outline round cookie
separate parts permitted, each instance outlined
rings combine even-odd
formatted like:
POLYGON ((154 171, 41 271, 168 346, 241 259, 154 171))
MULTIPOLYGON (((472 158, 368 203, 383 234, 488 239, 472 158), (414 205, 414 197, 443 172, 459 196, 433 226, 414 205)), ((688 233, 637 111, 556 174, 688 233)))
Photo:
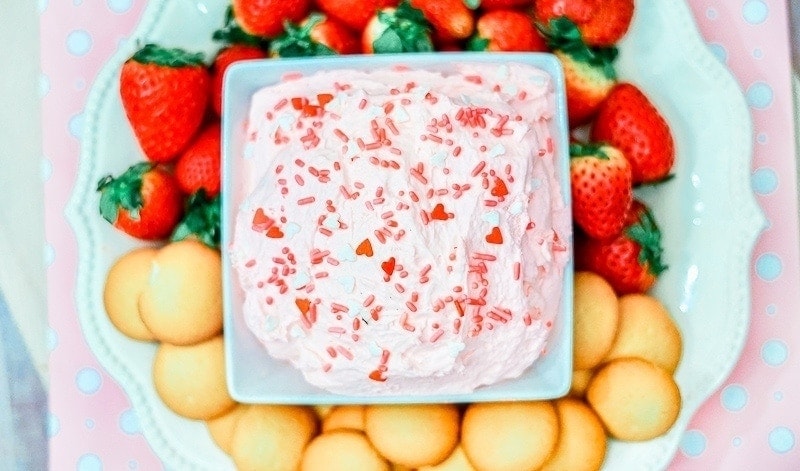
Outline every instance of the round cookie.
POLYGON ((446 459, 458 443, 460 413, 454 404, 403 404, 401 405, 371 405, 366 407, 364 415, 364 429, 368 438, 382 456, 394 463, 413 468, 437 464, 446 459))
POLYGON ((152 261, 157 253, 157 249, 149 247, 141 247, 128 252, 117 259, 108 271, 104 286, 103 297, 104 306, 110 321, 123 334, 135 340, 150 341, 155 339, 153 334, 142 321, 139 312, 138 304, 140 295, 147 283, 150 275, 152 261))
POLYGON ((593 368, 589 370, 577 370, 573 371, 571 385, 569 393, 569 396, 573 397, 582 398, 585 396, 585 390, 594 372, 593 368))
POLYGON ((607 363, 595 373, 586 390, 586 399, 601 419, 609 435, 620 440, 633 441, 649 440, 667 432, 677 418, 681 405, 680 391, 671 374, 651 362, 637 358, 621 358, 607 363))
POLYGON ((229 395, 226 382, 223 339, 221 335, 191 346, 177 346, 162 342, 156 350, 152 374, 156 392, 167 407, 180 415, 191 419, 206 420, 219 416, 233 407, 236 403, 229 395))
POLYGON ((594 471, 601 469, 605 456, 607 443, 605 431, 602 423, 593 410, 583 401, 570 398, 562 398, 554 402, 560 426, 558 442, 555 449, 545 464, 539 471, 594 471))
POLYGON ((670 373, 674 373, 682 356, 682 339, 680 331, 664 305, 657 299, 651 296, 642 294, 631 294, 623 296, 619 299, 620 315, 618 332, 615 340, 605 360, 628 357, 637 357, 650 361, 663 368, 670 373))
POLYGON ((536 469, 545 463, 548 457, 555 448, 559 432, 558 418, 554 407, 550 401, 535 401, 533 402, 477 403, 469 405, 466 409, 462 423, 461 444, 470 463, 479 471, 503 471, 536 469))
POLYGON ((299 468, 305 448, 316 432, 317 428, 316 415, 310 408, 298 406, 278 405, 251 405, 239 418, 231 443, 231 457, 239 471, 294 471, 299 468))
POLYGON ((604 359, 611 347, 617 331, 619 311, 617 296, 612 287, 603 277, 592 272, 582 271, 574 274, 574 322, 573 369, 582 370, 594 368, 604 359))
POLYGON ((219 416, 208 420, 206 423, 210 436, 214 441, 225 453, 230 454, 233 434, 238 423, 238 420, 250 405, 244 404, 237 404, 233 408, 219 416))
POLYGON ((364 431, 364 421, 365 405, 341 405, 333 408, 322 421, 322 433, 340 429, 350 429, 364 431))
POLYGON ((221 253, 197 241, 188 239, 171 243, 160 249, 153 259, 151 275, 139 299, 139 311, 143 322, 158 340, 176 345, 188 345, 200 342, 218 334, 222 328, 221 253))
POLYGON ((461 445, 458 445, 447 459, 438 465, 427 466, 419 468, 417 471, 475 471, 475 469, 469 461, 461 445))
POLYGON ((389 471, 391 466, 373 447, 364 433, 354 430, 346 430, 342 429, 323 433, 317 436, 308 444, 303 454, 300 471, 389 471))

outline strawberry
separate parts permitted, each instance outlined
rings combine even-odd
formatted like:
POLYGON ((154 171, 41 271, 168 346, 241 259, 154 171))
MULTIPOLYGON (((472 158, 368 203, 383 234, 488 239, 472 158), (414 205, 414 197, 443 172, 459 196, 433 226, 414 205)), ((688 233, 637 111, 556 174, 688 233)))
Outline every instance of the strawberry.
POLYGON ((220 245, 221 231, 220 227, 221 221, 221 199, 220 194, 209 199, 202 190, 188 197, 184 215, 170 236, 172 242, 193 238, 212 248, 219 249, 220 245))
POLYGON ((259 47, 246 44, 232 44, 221 49, 216 56, 210 69, 211 79, 211 96, 210 100, 213 111, 220 117, 222 113, 222 102, 223 82, 224 74, 228 67, 235 62, 247 60, 253 60, 266 58, 267 54, 259 47))
POLYGON ((274 40, 270 46, 271 55, 278 57, 298 57, 341 54, 352 54, 360 52, 360 47, 358 39, 344 24, 318 13, 313 13, 299 25, 289 23, 285 24, 285 33, 274 40))
POLYGON ((225 11, 223 27, 213 32, 212 37, 213 40, 220 43, 224 46, 233 45, 247 45, 256 47, 264 50, 268 47, 269 39, 261 36, 251 34, 245 31, 238 22, 234 12, 232 5, 228 5, 225 11))
POLYGON ((381 9, 398 6, 398 0, 316 0, 317 7, 328 16, 344 24, 354 31, 359 33, 363 31, 369 22, 376 14, 381 9))
POLYGON ((621 83, 614 87, 599 109, 592 127, 591 134, 593 140, 606 142, 620 149, 631 164, 634 184, 656 182, 666 178, 674 163, 675 157, 674 140, 668 123, 644 93, 634 85, 629 83, 621 83))
POLYGON ((411 5, 420 10, 431 24, 436 32, 443 38, 462 39, 466 39, 472 34, 475 24, 473 13, 464 3, 463 0, 411 0, 411 5))
POLYGON ((518 9, 529 6, 532 3, 531 0, 481 0, 477 3, 481 10, 485 11, 507 9, 518 9))
POLYGON ((540 28, 546 38, 548 46, 561 62, 565 78, 569 123, 572 128, 588 123, 592 118, 603 101, 617 82, 616 72, 613 65, 618 53, 615 47, 601 48, 591 48, 584 43, 574 23, 564 17, 550 21, 548 28, 540 28))
POLYGON ((206 126, 178 159, 174 168, 174 175, 181 190, 187 195, 191 195, 201 190, 210 198, 216 196, 220 190, 221 131, 219 123, 215 122, 206 126))
POLYGON ((421 11, 411 6, 407 0, 403 0, 396 8, 391 7, 380 10, 368 23, 362 34, 362 52, 367 53, 431 52, 433 48, 430 25, 421 11))
POLYGON ((136 238, 147 240, 159 240, 168 237, 182 216, 183 208, 183 196, 173 175, 158 165, 148 162, 140 162, 129 167, 123 174, 115 178, 110 175, 104 177, 98 182, 97 189, 100 194, 99 208, 102 217, 119 229, 136 238))
POLYGON ((626 33, 632 20, 634 9, 634 0, 536 0, 534 4, 534 16, 537 22, 544 25, 557 18, 567 18, 575 24, 580 32, 585 43, 593 47, 602 47, 615 45, 626 33))
POLYGON ((202 54, 192 54, 180 49, 170 49, 148 43, 123 64, 120 75, 120 93, 122 105, 135 136, 146 157, 152 162, 170 162, 189 143, 203 121, 209 96, 209 73, 204 63, 202 54))
POLYGON ((620 296, 632 293, 645 293, 652 287, 661 273, 667 268, 662 261, 661 233, 651 211, 641 202, 634 200, 626 217, 623 231, 614 238, 599 240, 589 238, 584 235, 578 234, 575 245, 576 269, 592 271, 604 277, 620 296))
POLYGON ((630 165, 621 152, 616 148, 602 144, 584 144, 572 143, 570 147, 570 171, 573 217, 574 222, 590 237, 601 239, 616 236, 625 224, 625 219, 633 198, 630 165))
POLYGON ((285 21, 298 22, 308 14, 311 4, 311 0, 232 0, 233 12, 237 22, 245 32, 251 35, 273 38, 282 33, 285 21))
POLYGON ((533 51, 546 52, 548 48, 544 38, 539 34, 530 18, 522 12, 514 10, 492 10, 481 15, 478 19, 476 25, 476 33, 468 42, 466 49, 476 51, 533 51))

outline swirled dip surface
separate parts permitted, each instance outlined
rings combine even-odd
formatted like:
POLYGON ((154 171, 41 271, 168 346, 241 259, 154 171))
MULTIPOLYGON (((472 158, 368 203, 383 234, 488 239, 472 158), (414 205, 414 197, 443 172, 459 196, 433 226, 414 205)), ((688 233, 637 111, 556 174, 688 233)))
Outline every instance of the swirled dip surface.
POLYGON ((553 138, 554 93, 547 73, 521 64, 497 65, 452 65, 453 73, 443 74, 419 70, 335 71, 291 78, 257 92, 252 99, 247 132, 248 195, 239 208, 230 253, 245 294, 244 313, 248 326, 274 358, 289 360, 313 384, 335 393, 352 395, 468 393, 478 387, 518 376, 545 351, 548 336, 557 320, 565 266, 569 257, 570 219, 556 175, 553 138))

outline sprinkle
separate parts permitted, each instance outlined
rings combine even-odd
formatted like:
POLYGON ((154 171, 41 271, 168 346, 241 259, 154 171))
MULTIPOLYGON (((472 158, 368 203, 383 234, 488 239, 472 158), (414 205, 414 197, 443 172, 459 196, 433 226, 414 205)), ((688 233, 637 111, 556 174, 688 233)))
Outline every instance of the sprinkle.
POLYGON ((358 108, 363 110, 366 106, 367 104, 367 100, 362 98, 360 102, 359 103, 358 108))
POLYGON ((484 253, 477 252, 472 255, 473 258, 477 260, 490 261, 496 261, 497 257, 493 255, 484 253))
POLYGON ((486 161, 480 161, 475 167, 472 171, 471 176, 475 177, 480 174, 480 172, 484 169, 486 165, 486 161))
POLYGON ((299 205, 305 205, 313 203, 316 200, 314 196, 307 196, 309 197, 302 198, 297 201, 298 206, 299 205))
POLYGON ((515 280, 519 280, 520 278, 521 270, 521 266, 520 262, 515 262, 513 270, 515 280))
POLYGON ((337 128, 332 132, 340 139, 345 143, 349 142, 349 138, 348 137, 341 129, 337 128))
POLYGON ((441 338, 444 333, 445 332, 441 329, 439 329, 431 336, 430 341, 432 343, 434 343, 441 338))
POLYGON ((372 294, 370 294, 364 301, 362 305, 365 307, 369 307, 374 301, 375 300, 375 296, 372 294))
POLYGON ((346 348, 342 346, 337 346, 337 351, 348 360, 352 360, 354 357, 351 351, 346 348))
POLYGON ((380 382, 382 382, 386 381, 386 379, 379 370, 374 370, 368 375, 369 379, 380 382))
POLYGON ((454 157, 458 157, 460 154, 462 150, 461 146, 458 146, 453 149, 452 153, 454 157))
POLYGON ((417 307, 416 306, 413 302, 409 301, 408 300, 405 304, 408 309, 413 312, 415 312, 417 311, 417 307))
POLYGON ((346 306, 339 303, 331 303, 331 308, 333 313, 340 312, 349 312, 349 308, 346 306))
POLYGON ((391 257, 385 261, 381 263, 381 267, 384 272, 385 272, 387 276, 391 276, 393 273, 395 269, 396 265, 396 259, 393 257, 391 257))
POLYGON ((328 330, 329 333, 338 334, 345 334, 347 330, 342 327, 329 327, 328 330))
POLYGON ((405 291, 405 290, 404 286, 399 283, 396 283, 394 286, 397 292, 398 291, 400 293, 404 293, 405 291))
POLYGON ((428 182, 427 178, 422 175, 417 169, 412 168, 410 171, 410 175, 423 184, 427 184, 428 182))

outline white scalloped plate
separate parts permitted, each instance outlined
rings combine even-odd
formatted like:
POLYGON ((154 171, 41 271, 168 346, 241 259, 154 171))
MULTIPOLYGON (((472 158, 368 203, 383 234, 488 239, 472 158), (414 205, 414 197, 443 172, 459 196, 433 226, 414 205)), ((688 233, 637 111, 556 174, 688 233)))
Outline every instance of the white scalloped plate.
MULTIPOLYGON (((752 127, 748 110, 740 88, 727 69, 710 53, 697 31, 690 10, 684 2, 639 0, 631 31, 621 45, 617 67, 622 79, 636 83, 648 94, 672 125, 677 144, 676 178, 660 188, 642 191, 639 195, 650 204, 663 230, 667 261, 670 266, 654 291, 673 313, 685 337, 684 357, 676 375, 683 397, 683 409, 671 432, 657 439, 639 443, 611 442, 604 469, 661 469, 667 466, 692 415, 726 378, 738 360, 747 333, 750 311, 750 259, 753 245, 765 222, 750 187, 752 127)), ((119 68, 141 43, 152 42, 204 52, 210 57, 215 49, 210 33, 222 23, 227 0, 154 0, 150 2, 135 33, 106 64, 93 85, 85 110, 86 129, 76 184, 66 212, 76 236, 79 256, 75 293, 79 319, 88 344, 104 368, 122 385, 137 413, 144 434, 156 454, 172 469, 232 470, 232 461, 213 444, 203 423, 183 419, 168 410, 159 399, 151 382, 151 365, 156 346, 129 340, 109 323, 102 304, 102 290, 106 272, 115 259, 137 244, 112 229, 98 215, 95 184, 104 174, 118 174, 142 157, 121 109, 117 87, 119 68)))

